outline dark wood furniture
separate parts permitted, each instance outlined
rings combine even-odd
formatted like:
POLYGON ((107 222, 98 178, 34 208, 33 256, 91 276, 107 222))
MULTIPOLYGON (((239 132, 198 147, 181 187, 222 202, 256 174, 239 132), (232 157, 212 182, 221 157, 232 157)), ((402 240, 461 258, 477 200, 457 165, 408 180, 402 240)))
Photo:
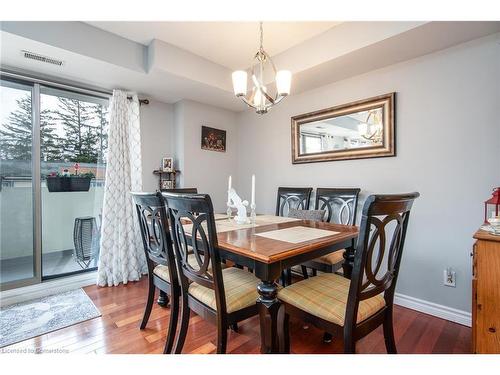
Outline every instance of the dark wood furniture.
MULTIPOLYGON (((295 220, 283 222, 282 217, 276 217, 277 223, 248 228, 223 231, 217 234, 219 253, 222 258, 247 267, 253 269, 255 276, 261 281, 257 289, 259 294, 258 303, 261 333, 261 353, 278 353, 279 349, 277 332, 278 328, 277 319, 280 303, 277 297, 278 287, 276 281, 284 270, 350 245, 352 241, 358 234, 358 229, 354 226, 347 226, 328 223, 303 220, 295 220), (296 243, 268 238, 257 235, 260 233, 296 227, 303 228, 313 228, 332 231, 332 235, 296 243)), ((223 225, 222 221, 217 221, 215 225, 223 225)))
MULTIPOLYGON (((160 191, 171 193, 188 194, 198 194, 198 189, 196 188, 176 188, 172 189, 160 189, 160 191)), ((168 305, 168 298, 163 290, 160 290, 160 293, 158 297, 158 305, 164 307, 168 305)))
POLYGON ((163 191, 167 191, 172 190, 176 188, 176 183, 177 175, 181 172, 178 170, 167 171, 159 170, 155 170, 154 169, 153 174, 157 175, 159 179, 158 186, 158 190, 163 191), (171 181, 171 187, 169 188, 165 188, 163 183, 167 181, 171 181))
POLYGON ((233 325, 258 313, 256 302, 258 295, 256 290, 259 281, 253 274, 235 267, 222 269, 219 252, 215 221, 212 203, 209 195, 199 194, 183 195, 162 193, 167 202, 169 216, 175 251, 175 255, 181 288, 182 303, 181 308, 181 324, 174 348, 174 353, 181 353, 187 333, 191 309, 205 319, 217 323, 217 353, 225 353, 227 345, 227 330, 233 325), (190 244, 196 260, 194 264, 188 261, 190 249, 190 244))
POLYGON ((338 275, 326 273, 293 284, 279 291, 278 296, 284 307, 280 315, 280 349, 286 353, 290 353, 289 327, 288 329, 290 314, 343 339, 345 353, 355 353, 355 342, 383 324, 385 343, 388 353, 397 353, 393 330, 393 300, 412 203, 419 196, 418 192, 398 195, 370 195, 364 204, 354 266, 351 281, 338 275))
POLYGON ((473 349, 474 353, 486 354, 487 353, 496 354, 500 353, 500 240, 500 236, 493 235, 483 230, 480 230, 475 233, 474 237, 476 241, 473 247, 473 267, 472 288, 473 292, 472 315, 473 349))
POLYGON ((140 330, 145 329, 150 316, 154 301, 155 289, 157 288, 164 293, 164 305, 168 305, 168 296, 170 296, 171 307, 169 325, 166 342, 164 349, 164 353, 171 353, 175 336, 178 318, 180 290, 175 264, 171 238, 168 230, 167 215, 163 199, 159 193, 132 193, 136 208, 137 215, 139 222, 143 244, 147 262, 149 287, 147 301, 142 321, 140 325, 140 330))
MULTIPOLYGON (((347 225, 355 225, 358 203, 359 194, 361 189, 357 188, 316 188, 315 207, 316 210, 326 210, 324 221, 332 223, 347 225)), ((344 265, 344 275, 350 279, 354 259, 355 239, 350 246, 304 264, 305 267, 312 268, 314 277, 317 271, 334 273, 344 265)), ((304 278, 308 278, 308 273, 303 268, 304 278)))
MULTIPOLYGON (((309 187, 304 188, 298 187, 279 187, 277 195, 276 212, 276 216, 288 216, 288 212, 290 208, 305 210, 309 210, 311 195, 313 188, 309 187)), ((283 286, 291 284, 291 269, 284 269, 281 277, 281 281, 283 286)), ((307 272, 304 267, 302 272, 307 272)))
POLYGON ((197 194, 198 192, 197 188, 173 188, 171 189, 164 189, 161 191, 171 193, 188 194, 197 194))
POLYGON ((277 195, 276 216, 287 216, 289 208, 292 208, 305 210, 309 209, 311 195, 313 188, 307 187, 308 188, 292 187, 279 187, 277 195))
MULTIPOLYGON (((170 189, 160 189, 160 191, 172 193, 187 194, 197 194, 198 192, 197 188, 174 188, 170 189)), ((159 296, 157 302, 159 306, 166 307, 168 304, 168 298, 166 294, 163 290, 160 289, 159 296)))

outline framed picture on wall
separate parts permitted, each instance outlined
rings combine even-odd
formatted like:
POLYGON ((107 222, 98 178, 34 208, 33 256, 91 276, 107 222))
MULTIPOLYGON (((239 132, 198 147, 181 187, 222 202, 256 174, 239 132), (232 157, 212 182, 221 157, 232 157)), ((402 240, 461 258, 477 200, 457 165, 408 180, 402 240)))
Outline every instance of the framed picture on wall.
POLYGON ((201 148, 204 150, 216 151, 221 152, 226 152, 226 130, 217 129, 205 126, 202 126, 201 139, 201 148))
POLYGON ((173 172, 173 158, 169 157, 166 157, 162 159, 162 171, 165 172, 173 172))

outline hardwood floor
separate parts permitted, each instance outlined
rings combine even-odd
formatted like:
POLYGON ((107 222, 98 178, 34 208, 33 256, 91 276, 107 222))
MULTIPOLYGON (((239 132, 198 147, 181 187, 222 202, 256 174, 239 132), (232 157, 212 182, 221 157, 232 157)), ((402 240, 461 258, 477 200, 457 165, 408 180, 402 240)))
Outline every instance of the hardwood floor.
MULTIPOLYGON (((88 321, 9 346, 3 349, 26 349, 44 352, 54 350, 81 353, 161 353, 163 349, 168 320, 169 309, 155 305, 147 328, 142 331, 138 328, 143 312, 147 289, 147 280, 116 287, 102 288, 91 286, 84 288, 101 312, 102 317, 88 321)), ((464 326, 401 307, 395 306, 395 335, 399 353, 471 353, 471 329, 464 326)), ((291 320, 291 348, 293 353, 342 353, 342 343, 334 338, 331 344, 322 343, 322 332, 312 327, 304 330, 302 322, 291 320)), ((184 348, 184 353, 211 353, 215 351, 215 326, 203 320, 196 315, 192 315, 188 334, 184 348)), ((239 326, 239 333, 230 331, 228 337, 228 353, 246 353, 259 354, 260 344, 259 319, 255 317, 242 322, 239 326)), ((375 331, 357 343, 357 353, 386 353, 381 326, 375 331)))

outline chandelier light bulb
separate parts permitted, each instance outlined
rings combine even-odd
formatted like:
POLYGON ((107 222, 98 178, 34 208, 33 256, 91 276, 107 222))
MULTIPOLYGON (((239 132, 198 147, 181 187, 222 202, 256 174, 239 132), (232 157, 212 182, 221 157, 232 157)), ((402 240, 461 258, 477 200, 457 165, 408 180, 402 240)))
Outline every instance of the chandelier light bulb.
POLYGON ((232 78, 234 93, 237 97, 241 96, 245 96, 247 93, 247 72, 239 70, 232 73, 232 78))
MULTIPOLYGON (((266 104, 266 99, 265 97, 257 87, 254 87, 255 93, 253 100, 253 105, 259 109, 264 109, 264 108, 266 104)), ((264 86, 262 86, 262 91, 266 93, 267 93, 267 88, 264 86)))
POLYGON ((255 94, 253 100, 253 102, 254 106, 258 108, 259 107, 262 105, 262 101, 263 97, 260 91, 261 90, 255 89, 255 94))
POLYGON ((289 95, 290 93, 291 81, 291 72, 288 70, 281 70, 277 72, 276 77, 276 81, 277 91, 278 95, 283 96, 289 95))

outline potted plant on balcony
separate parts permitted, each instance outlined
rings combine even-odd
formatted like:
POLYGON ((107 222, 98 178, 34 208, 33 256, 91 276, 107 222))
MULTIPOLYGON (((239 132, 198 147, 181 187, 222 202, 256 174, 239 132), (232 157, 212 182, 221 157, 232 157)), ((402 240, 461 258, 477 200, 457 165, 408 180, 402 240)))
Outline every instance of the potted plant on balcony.
POLYGON ((46 178, 47 186, 49 192, 68 192, 85 191, 89 191, 91 179, 95 177, 93 173, 91 172, 80 174, 77 173, 79 168, 78 164, 75 164, 75 174, 70 174, 66 168, 62 173, 57 172, 53 172, 46 178))

